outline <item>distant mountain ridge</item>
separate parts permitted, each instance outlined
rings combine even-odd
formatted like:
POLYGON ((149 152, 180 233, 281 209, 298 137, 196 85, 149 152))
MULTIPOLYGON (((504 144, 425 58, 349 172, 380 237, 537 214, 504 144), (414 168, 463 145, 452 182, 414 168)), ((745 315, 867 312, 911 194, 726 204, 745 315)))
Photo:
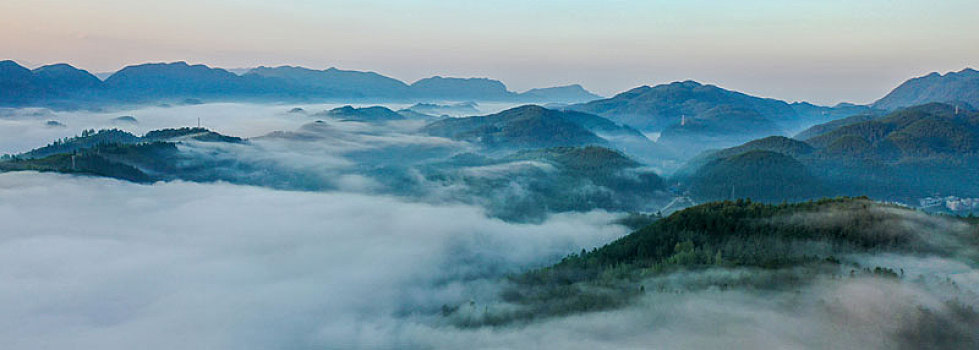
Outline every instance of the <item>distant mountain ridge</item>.
POLYGON ((609 118, 617 122, 627 124, 645 132, 658 132, 672 126, 681 124, 684 118, 695 119, 718 106, 731 106, 737 108, 754 110, 760 115, 775 122, 786 119, 797 118, 797 114, 788 103, 779 100, 760 98, 710 85, 706 85, 691 80, 653 86, 642 86, 619 94, 611 98, 570 106, 569 109, 595 114, 609 118))
POLYGON ((190 65, 184 62, 174 63, 155 63, 126 67, 107 78, 104 83, 109 99, 113 96, 128 99, 148 100, 158 97, 181 98, 199 98, 218 97, 226 95, 250 95, 259 94, 262 89, 263 79, 251 77, 243 77, 219 68, 212 68, 202 65, 190 65))
POLYGON ((20 106, 31 105, 42 101, 57 102, 74 97, 87 97, 100 92, 102 82, 95 76, 83 70, 76 69, 66 64, 57 64, 40 67, 32 71, 10 60, 0 61, 0 105, 13 106, 20 106))
POLYGON ((298 93, 314 95, 319 94, 335 96, 366 97, 398 97, 406 95, 409 89, 408 85, 398 80, 384 76, 374 72, 367 72, 340 70, 336 68, 331 68, 324 70, 315 70, 303 67, 283 66, 273 68, 261 66, 248 71, 241 76, 259 76, 264 78, 277 79, 284 81, 298 93))
POLYGON ((979 72, 971 68, 967 68, 957 72, 950 72, 943 75, 936 72, 920 77, 910 79, 906 81, 879 100, 874 103, 873 107, 890 110, 933 102, 950 103, 960 102, 979 107, 979 72))
POLYGON ((198 64, 192 65, 185 62, 151 63, 128 66, 102 79, 86 71, 64 64, 45 66, 32 71, 12 61, 0 61, 0 106, 34 106, 80 108, 122 103, 126 104, 196 100, 322 101, 335 100, 381 100, 399 102, 482 101, 558 103, 580 102, 593 96, 579 86, 536 89, 531 93, 518 93, 511 91, 500 81, 487 78, 459 78, 438 76, 422 79, 411 84, 373 72, 351 71, 332 68, 321 70, 290 66, 252 68, 242 74, 198 64))
POLYGON ((508 90, 506 86, 500 81, 487 78, 457 78, 449 77, 436 76, 416 81, 410 85, 411 93, 415 96, 424 96, 438 99, 451 100, 480 100, 500 101, 509 100, 517 97, 517 94, 508 90))
POLYGON ((544 100, 561 103, 575 103, 584 102, 601 99, 602 97, 587 90, 578 84, 546 88, 539 88, 531 89, 521 94, 524 99, 533 99, 544 100))

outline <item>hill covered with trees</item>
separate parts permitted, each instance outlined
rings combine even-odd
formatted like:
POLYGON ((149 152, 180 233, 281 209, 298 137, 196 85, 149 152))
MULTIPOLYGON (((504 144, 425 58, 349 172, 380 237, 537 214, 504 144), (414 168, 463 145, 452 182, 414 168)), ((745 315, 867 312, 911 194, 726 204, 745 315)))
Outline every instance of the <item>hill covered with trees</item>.
POLYGON ((604 145, 608 142, 591 132, 584 126, 570 119, 567 113, 532 105, 528 105, 511 109, 495 114, 484 116, 447 119, 434 122, 426 126, 423 131, 431 135, 466 141, 492 148, 518 149, 523 148, 541 148, 565 146, 604 145))
POLYGON ((612 211, 649 211, 657 205, 661 205, 667 196, 663 179, 651 170, 643 168, 641 164, 614 150, 598 146, 560 147, 518 151, 499 158, 490 158, 474 154, 460 155, 447 162, 421 167, 427 180, 453 191, 456 197, 473 199, 489 209, 492 215, 519 221, 534 221, 542 219, 551 212, 586 211, 594 209, 602 209, 612 211))
MULTIPOLYGON (((905 273, 899 266, 862 265, 855 256, 889 254, 924 254, 968 261, 977 257, 975 248, 979 246, 979 227, 965 220, 930 216, 900 207, 877 203, 864 198, 836 198, 790 204, 770 205, 744 200, 706 203, 677 212, 603 246, 569 255, 556 264, 509 277, 510 285, 501 292, 501 298, 510 306, 490 309, 462 320, 464 326, 500 325, 556 316, 620 308, 649 293, 675 294, 702 290, 771 291, 794 290, 821 278, 839 279, 872 278, 892 280, 904 283, 905 273)), ((979 312, 951 301, 969 315, 965 320, 979 326, 979 312)), ((451 319, 456 311, 450 307, 442 311, 451 319)))
POLYGON ((968 197, 979 196, 979 186, 972 179, 979 169, 979 113, 945 104, 928 104, 895 111, 883 116, 845 123, 805 140, 771 137, 757 140, 735 147, 706 153, 693 159, 675 175, 675 180, 687 183, 693 195, 703 200, 714 200, 731 198, 718 190, 704 190, 737 187, 744 188, 736 195, 769 201, 817 198, 827 195, 867 195, 879 199, 912 202, 935 193, 968 197), (743 186, 744 182, 762 182, 767 174, 778 174, 770 186, 743 186), (752 151, 768 151, 776 154, 744 156, 752 151), (784 196, 789 187, 802 197, 784 196), (812 174, 804 179, 797 177, 805 173, 812 174), (777 178, 795 179, 781 183, 777 178), (753 171, 758 179, 750 178, 753 171))
POLYGON ((229 143, 233 144, 246 142, 241 138, 223 135, 204 128, 196 127, 152 130, 141 137, 119 129, 86 130, 76 137, 57 140, 46 146, 18 155, 6 155, 0 162, 0 171, 35 171, 102 176, 142 183, 181 178, 193 178, 188 163, 184 162, 187 158, 179 152, 176 145, 181 142, 186 141, 229 143))

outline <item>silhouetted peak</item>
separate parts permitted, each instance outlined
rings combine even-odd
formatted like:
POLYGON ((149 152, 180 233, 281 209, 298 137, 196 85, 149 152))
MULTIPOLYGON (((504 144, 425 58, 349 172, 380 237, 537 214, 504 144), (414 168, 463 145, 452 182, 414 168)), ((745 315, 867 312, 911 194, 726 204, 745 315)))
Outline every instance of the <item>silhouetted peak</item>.
POLYGON ((691 88, 704 86, 704 85, 696 81, 692 80, 684 80, 686 81, 675 82, 670 85, 676 85, 691 88))
POLYGON ((531 104, 527 104, 529 105, 524 105, 516 107, 506 110, 500 113, 513 112, 545 112, 550 110, 539 105, 531 104))
POLYGON ((66 63, 58 63, 56 64, 46 65, 32 70, 36 72, 39 71, 75 71, 80 70, 66 63))
POLYGON ((8 72, 11 71, 25 71, 29 72, 30 70, 23 66, 22 66, 14 61, 10 60, 0 61, 0 71, 8 72))
POLYGON ((979 74, 979 71, 976 71, 976 70, 969 67, 967 67, 962 70, 958 72, 958 74, 963 75, 972 75, 979 74))

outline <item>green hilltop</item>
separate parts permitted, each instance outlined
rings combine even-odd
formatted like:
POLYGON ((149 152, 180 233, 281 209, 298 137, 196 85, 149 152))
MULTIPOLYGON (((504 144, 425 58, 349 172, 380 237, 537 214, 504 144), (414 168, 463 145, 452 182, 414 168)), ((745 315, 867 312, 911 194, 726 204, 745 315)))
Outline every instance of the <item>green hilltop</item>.
MULTIPOLYGON (((510 277, 510 286, 501 292, 501 299, 513 306, 464 320, 462 326, 501 325, 533 319, 618 308, 627 305, 644 293, 672 293, 713 288, 717 289, 792 290, 819 277, 842 278, 864 276, 901 280, 904 270, 887 266, 864 266, 844 258, 852 254, 925 253, 959 259, 975 260, 975 247, 979 247, 979 227, 962 219, 932 217, 903 208, 871 201, 865 198, 836 198, 789 204, 772 205, 746 200, 712 202, 685 209, 652 223, 602 247, 569 255, 556 264, 510 277), (730 271, 696 278, 680 278, 707 271, 730 271), (917 227, 902 222, 928 226, 917 227), (921 229, 930 230, 926 236, 921 229)), ((979 315, 972 310, 973 319, 979 324, 979 315)), ((444 310, 447 317, 452 317, 453 309, 444 310)))

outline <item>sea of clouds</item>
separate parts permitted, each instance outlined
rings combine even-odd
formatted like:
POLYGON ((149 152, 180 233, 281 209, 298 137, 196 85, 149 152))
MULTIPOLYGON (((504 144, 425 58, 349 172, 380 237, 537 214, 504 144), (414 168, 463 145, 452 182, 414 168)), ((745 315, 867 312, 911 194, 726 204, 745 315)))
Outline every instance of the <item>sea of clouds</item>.
MULTIPOLYGON (((498 304, 504 276, 551 264, 569 253, 600 246, 626 234, 629 230, 613 223, 622 214, 602 212, 555 214, 535 223, 512 223, 487 216, 486 206, 382 194, 371 180, 347 170, 406 159, 423 152, 449 153, 467 149, 449 140, 411 135, 412 123, 377 126, 358 123, 309 124, 316 118, 288 113, 289 105, 209 104, 108 112, 54 112, 43 110, 6 110, 0 120, 0 153, 19 153, 90 128, 117 127, 140 134, 154 129, 195 125, 199 116, 209 128, 232 136, 255 137, 248 146, 194 143, 181 146, 183 151, 229 157, 314 178, 326 191, 300 191, 224 183, 165 182, 143 185, 102 178, 26 172, 0 174, 0 344, 9 349, 69 348, 126 349, 217 348, 221 349, 482 348, 858 348, 869 349, 974 344, 978 338, 948 301, 953 299, 969 307, 979 304, 979 272, 974 261, 926 256, 879 255, 847 257, 865 265, 905 269, 907 277, 899 281, 876 278, 821 278, 790 291, 692 289, 648 293, 626 308, 496 327, 461 328, 441 315, 442 306, 480 308, 498 304), (138 124, 119 124, 110 120, 117 115, 134 115, 138 124), (59 120, 65 127, 45 127, 45 120, 59 120)), ((919 231, 940 229, 947 221, 915 215, 894 224, 919 231)), ((709 271, 669 276, 677 286, 693 285, 712 274, 728 274, 732 271, 709 271)), ((505 176, 511 167, 474 168, 483 176, 505 176)), ((842 213, 826 213, 820 222, 830 223, 842 213)), ((313 112, 332 106, 303 106, 313 112)), ((529 161, 516 166, 542 167, 529 161)))
POLYGON ((552 262, 577 249, 599 245, 627 233, 624 227, 609 224, 615 216, 600 212, 556 216, 541 224, 513 224, 486 217, 478 207, 440 206, 405 202, 389 197, 343 193, 294 192, 225 184, 163 183, 146 186, 106 179, 24 172, 0 174, 0 266, 0 336, 10 348, 301 348, 398 347, 419 342, 404 336, 402 327, 414 323, 436 327, 430 319, 442 305, 493 297, 493 285, 501 276, 552 262))

